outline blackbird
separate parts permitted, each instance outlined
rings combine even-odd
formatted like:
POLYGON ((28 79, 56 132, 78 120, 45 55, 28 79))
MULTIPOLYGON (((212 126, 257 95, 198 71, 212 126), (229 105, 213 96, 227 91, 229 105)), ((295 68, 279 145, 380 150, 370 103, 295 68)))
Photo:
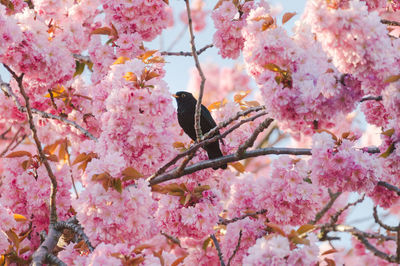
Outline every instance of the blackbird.
MULTIPOLYGON (((194 115, 195 117, 195 109, 197 101, 190 92, 186 92, 180 91, 173 95, 176 99, 178 108, 177 113, 178 121, 181 127, 184 131, 192 140, 196 140, 196 134, 194 126, 195 122, 194 115)), ((213 128, 216 127, 216 123, 212 117, 208 109, 203 105, 201 105, 201 115, 200 120, 201 130, 203 134, 207 133, 209 131, 213 128)), ((204 146, 204 148, 208 155, 209 159, 213 159, 224 156, 223 155, 220 149, 218 140, 204 146)), ((228 168, 226 164, 218 167, 213 167, 214 171, 219 168, 224 169, 228 168)), ((216 134, 220 134, 217 131, 216 134)))

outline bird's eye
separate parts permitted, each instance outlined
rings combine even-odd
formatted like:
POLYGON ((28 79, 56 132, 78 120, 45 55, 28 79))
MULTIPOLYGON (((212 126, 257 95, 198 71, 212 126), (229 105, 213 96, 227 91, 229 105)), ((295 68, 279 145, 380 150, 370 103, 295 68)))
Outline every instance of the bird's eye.
POLYGON ((187 95, 184 94, 182 94, 181 97, 183 98, 187 95))

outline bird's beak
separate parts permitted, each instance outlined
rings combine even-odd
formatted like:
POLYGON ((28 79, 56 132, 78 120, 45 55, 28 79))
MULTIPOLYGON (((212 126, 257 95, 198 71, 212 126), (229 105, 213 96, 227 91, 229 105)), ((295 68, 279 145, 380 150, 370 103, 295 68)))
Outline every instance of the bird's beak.
POLYGON ((173 97, 177 99, 180 97, 175 94, 172 94, 173 97))

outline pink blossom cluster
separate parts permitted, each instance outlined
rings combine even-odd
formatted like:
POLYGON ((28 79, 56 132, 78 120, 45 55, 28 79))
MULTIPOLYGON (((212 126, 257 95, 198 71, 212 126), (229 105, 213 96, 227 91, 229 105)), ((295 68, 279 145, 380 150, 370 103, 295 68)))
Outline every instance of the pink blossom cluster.
POLYGON ((325 132, 313 135, 312 152, 313 156, 310 162, 311 178, 313 184, 330 188, 334 191, 355 191, 360 193, 371 192, 381 177, 381 169, 378 161, 375 155, 371 155, 354 147, 354 142, 348 139, 344 139, 339 143, 335 142, 331 134, 325 132))
POLYGON ((72 203, 74 208, 77 213, 77 218, 85 229, 86 233, 94 245, 101 243, 109 243, 114 244, 119 243, 123 238, 126 244, 135 245, 140 243, 144 240, 149 239, 159 232, 154 219, 154 214, 157 208, 156 202, 152 199, 151 190, 147 182, 143 180, 139 180, 132 186, 126 188, 120 193, 111 188, 107 192, 101 184, 90 182, 85 189, 80 195, 79 199, 75 199, 72 203))
POLYGON ((326 192, 321 188, 305 181, 309 178, 309 167, 305 161, 297 161, 287 156, 283 156, 273 162, 271 175, 271 179, 260 179, 256 187, 255 193, 256 197, 255 201, 258 205, 257 210, 267 209, 267 217, 272 223, 295 225, 302 225, 313 219, 315 215, 322 206, 321 198, 325 198, 326 192))
POLYGON ((7 239, 7 235, 4 233, 10 229, 14 228, 18 225, 17 224, 10 209, 6 208, 0 203, 0 254, 2 254, 6 251, 9 246, 9 243, 7 239))
POLYGON ((230 258, 233 254, 236 248, 237 244, 239 240, 240 230, 242 233, 240 247, 231 261, 232 265, 240 265, 244 256, 248 254, 248 249, 255 244, 258 238, 265 234, 264 230, 265 226, 262 220, 256 220, 248 217, 244 219, 236 222, 228 224, 225 234, 221 243, 221 251, 223 252, 223 256, 226 260, 230 258))
POLYGON ((243 259, 243 265, 269 265, 273 266, 286 265, 301 265, 303 266, 316 264, 318 261, 319 249, 316 243, 318 240, 316 236, 312 235, 308 238, 311 243, 299 246, 293 249, 287 237, 279 235, 271 235, 263 238, 259 238, 254 246, 250 247, 248 251, 248 255, 243 259))
POLYGON ((245 26, 245 19, 239 16, 238 10, 236 6, 230 1, 223 1, 219 7, 213 11, 211 16, 214 22, 214 25, 217 30, 213 37, 213 42, 216 47, 219 48, 219 54, 224 58, 230 58, 234 59, 238 58, 243 47, 244 40, 241 33, 241 29, 245 26))
POLYGON ((6 13, 6 9, 2 4, 0 7, 0 56, 8 50, 10 46, 14 46, 21 42, 23 37, 20 29, 17 24, 17 22, 12 16, 8 16, 6 13))
POLYGON ((203 197, 199 200, 187 206, 183 205, 180 201, 180 197, 167 195, 161 195, 158 204, 160 205, 156 215, 160 227, 162 231, 177 237, 183 237, 202 238, 214 232, 213 228, 217 223, 219 219, 218 215, 222 212, 222 205, 218 195, 212 191, 208 190, 203 192, 203 197))
POLYGON ((364 2, 352 0, 340 5, 330 5, 326 0, 313 0, 307 2, 303 20, 309 24, 316 35, 323 48, 332 59, 334 64, 340 72, 353 75, 362 82, 362 88, 364 92, 368 94, 379 95, 382 90, 386 87, 385 80, 388 76, 395 74, 397 55, 396 45, 390 39, 385 25, 380 22, 381 19, 377 12, 369 12, 366 3, 371 1, 364 2))
POLYGON ((366 121, 370 124, 383 127, 387 124, 388 120, 388 116, 389 116, 383 104, 379 101, 366 101, 361 104, 361 109, 365 115, 366 121))
POLYGON ((313 38, 307 25, 302 23, 296 28, 295 37, 291 39, 282 27, 276 27, 272 25, 266 28, 265 23, 272 23, 268 10, 262 6, 252 10, 247 18, 247 25, 243 31, 245 42, 243 53, 248 72, 253 76, 260 87, 261 92, 267 111, 282 124, 282 128, 288 128, 294 132, 309 135, 313 133, 315 128, 331 128, 337 120, 342 119, 344 115, 353 109, 357 101, 361 96, 359 85, 351 76, 340 74, 326 56, 321 47, 313 38))
POLYGON ((135 0, 127 2, 125 1, 109 1, 101 0, 105 14, 105 20, 108 25, 114 25, 119 34, 125 33, 126 34, 139 33, 144 41, 150 41, 160 34, 162 30, 173 24, 173 18, 171 9, 164 0, 135 0))
MULTIPOLYGON (((0 204, 9 209, 14 213, 22 214, 32 222, 33 233, 32 231, 31 246, 36 247, 39 243, 39 233, 43 230, 48 228, 49 220, 50 179, 44 165, 39 166, 35 169, 31 168, 26 171, 21 166, 22 162, 28 158, 27 156, 18 158, 2 158, 1 162, 3 170, 2 175, 0 189, 0 204), (36 171, 37 175, 33 172, 36 171)), ((66 219, 71 205, 71 199, 70 192, 71 184, 70 173, 67 165, 58 165, 51 163, 52 169, 57 179, 58 184, 57 193, 57 210, 59 219, 66 219)), ((18 224, 18 229, 22 231, 28 229, 28 223, 18 224)))
MULTIPOLYGON (((177 153, 173 146, 174 142, 178 140, 180 129, 177 121, 175 108, 172 104, 172 98, 167 86, 161 78, 164 73, 160 66, 153 64, 147 67, 141 60, 133 59, 121 64, 113 65, 105 78, 98 84, 90 88, 94 102, 92 113, 99 119, 101 126, 101 134, 94 150, 99 155, 100 161, 93 169, 107 170, 108 165, 112 164, 109 174, 116 175, 129 166, 134 168, 144 175, 152 174, 160 166, 177 153), (141 80, 144 72, 153 74, 157 77, 147 80, 141 80), (111 153, 114 159, 105 163, 106 158, 111 158, 111 153)), ((91 174, 100 174, 101 172, 93 173, 91 174)))
POLYGON ((227 207, 230 217, 236 217, 244 214, 247 212, 253 212, 265 209, 267 210, 266 217, 273 223, 293 225, 300 225, 305 223, 314 218, 315 214, 322 206, 321 197, 325 199, 325 194, 323 190, 305 181, 308 177, 309 170, 306 161, 301 161, 297 162, 293 159, 287 156, 283 156, 273 162, 272 170, 270 178, 260 177, 256 178, 250 174, 243 175, 240 179, 235 180, 231 190, 231 196, 227 207))
POLYGON ((25 10, 24 12, 16 16, 20 29, 15 29, 16 36, 22 32, 22 39, 15 39, 20 41, 9 46, 7 50, 0 55, 0 59, 2 63, 6 64, 10 67, 18 74, 24 73, 24 86, 33 99, 43 98, 43 94, 57 85, 66 83, 72 78, 75 71, 75 62, 71 54, 62 42, 57 39, 51 39, 47 31, 49 27, 39 18, 35 19, 32 11, 25 10))
MULTIPOLYGON (((191 9, 191 14, 193 29, 195 32, 199 32, 203 30, 206 26, 206 19, 209 12, 209 11, 203 9, 204 5, 204 1, 202 0, 194 0, 191 4, 190 11, 191 9)), ((188 24, 187 11, 185 10, 181 12, 180 17, 181 21, 186 24, 188 24)))
MULTIPOLYGON (((214 63, 209 62, 202 64, 203 71, 206 78, 203 97, 202 103, 206 106, 218 101, 221 101, 228 96, 229 93, 241 91, 245 91, 250 89, 250 78, 243 70, 239 65, 232 67, 220 67, 214 63)), ((193 93, 197 93, 200 87, 201 79, 198 73, 198 69, 192 68, 190 71, 190 77, 188 85, 188 90, 193 93)))

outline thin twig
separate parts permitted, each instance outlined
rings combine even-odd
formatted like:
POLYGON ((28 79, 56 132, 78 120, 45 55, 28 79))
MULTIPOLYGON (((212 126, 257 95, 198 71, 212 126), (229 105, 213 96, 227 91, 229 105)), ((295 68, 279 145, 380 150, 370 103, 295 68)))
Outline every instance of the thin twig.
POLYGON ((249 213, 241 216, 240 217, 236 217, 232 219, 225 219, 221 217, 219 217, 219 221, 218 224, 223 225, 227 225, 231 223, 233 223, 237 221, 242 220, 248 217, 253 217, 257 215, 263 214, 267 212, 268 211, 264 209, 253 213, 249 213))
MULTIPOLYGON (((323 224, 325 225, 318 226, 321 230, 325 230, 327 232, 333 231, 334 232, 346 232, 348 233, 361 235, 366 238, 376 239, 380 240, 389 241, 396 241, 396 238, 393 236, 384 235, 376 233, 366 232, 360 230, 355 227, 352 226, 339 224, 340 225, 323 224)), ((323 240, 325 239, 320 239, 323 240)))
POLYGON ((13 143, 17 141, 18 137, 19 134, 22 129, 22 127, 20 127, 9 144, 7 146, 2 152, 0 155, 0 157, 3 157, 9 150, 13 143))
POLYGON ((377 184, 377 185, 382 186, 388 189, 389 190, 396 192, 399 197, 400 195, 400 189, 397 187, 388 183, 383 181, 379 181, 377 184))
POLYGON ((179 239, 175 237, 170 235, 163 232, 161 232, 161 235, 165 236, 166 238, 170 240, 174 243, 178 245, 180 247, 181 247, 181 243, 179 239))
POLYGON ((368 241, 364 236, 357 234, 353 234, 359 241, 363 243, 366 248, 371 251, 374 255, 383 259, 389 262, 397 262, 397 258, 395 256, 391 255, 388 254, 379 250, 368 241))
POLYGON ((268 118, 258 125, 258 126, 254 131, 250 137, 241 145, 239 147, 236 152, 238 154, 236 155, 240 155, 249 148, 253 146, 256 139, 261 132, 265 129, 269 127, 269 126, 273 121, 273 119, 272 118, 268 118))
POLYGON ((383 24, 385 24, 391 26, 400 26, 400 22, 388 20, 386 19, 381 19, 380 23, 381 22, 383 24))
POLYGON ((383 223, 380 219, 377 212, 377 206, 374 206, 373 209, 373 216, 375 220, 376 224, 377 223, 383 228, 389 231, 399 231, 400 229, 400 227, 396 226, 390 226, 383 223))
POLYGON ((29 98, 26 93, 23 86, 23 74, 19 76, 9 67, 3 63, 4 66, 10 73, 17 82, 21 93, 25 101, 26 105, 27 116, 34 140, 41 160, 45 166, 51 182, 50 208, 50 224, 53 224, 57 222, 56 200, 57 188, 57 180, 45 155, 42 149, 42 145, 38 137, 36 128, 33 121, 33 117, 30 104, 29 98))
MULTIPOLYGON (((193 52, 184 52, 182 51, 178 52, 174 52, 164 51, 160 53, 162 54, 160 55, 165 56, 192 56, 193 54, 193 52)), ((196 51, 196 54, 199 55, 209 48, 213 47, 215 45, 211 44, 209 44, 196 51)))
MULTIPOLYGON (((86 136, 93 140, 97 141, 97 138, 92 135, 92 134, 82 127, 75 122, 69 120, 62 116, 53 115, 53 114, 42 111, 35 108, 31 108, 31 112, 41 116, 41 117, 51 119, 58 120, 70 125, 74 127, 80 131, 86 136)), ((18 99, 18 98, 14 93, 9 84, 2 81, 1 76, 0 78, 0 87, 3 91, 8 97, 11 96, 19 111, 22 112, 27 112, 26 107, 22 106, 18 99)))
POLYGON ((338 220, 341 214, 349 208, 356 205, 361 202, 364 201, 365 197, 365 194, 363 194, 363 196, 356 201, 352 203, 348 203, 347 205, 339 210, 332 216, 331 217, 331 223, 332 225, 336 223, 338 220))
POLYGON ((368 97, 364 97, 359 101, 361 102, 373 100, 376 101, 382 101, 383 97, 381 96, 366 96, 368 97))
POLYGON ((239 238, 237 244, 233 253, 229 259, 228 262, 227 266, 230 266, 231 262, 233 258, 236 254, 238 251, 239 250, 242 237, 242 230, 240 230, 239 234, 239 238))
POLYGON ((317 223, 326 213, 333 205, 336 200, 342 193, 343 192, 337 192, 333 194, 331 192, 330 195, 330 199, 329 201, 320 212, 317 213, 314 220, 310 221, 309 220, 309 224, 313 224, 313 225, 317 223))
POLYGON ((311 149, 287 148, 280 148, 268 147, 249 151, 245 151, 242 155, 238 156, 236 154, 232 154, 221 157, 215 159, 202 161, 189 166, 182 170, 180 174, 176 174, 176 169, 173 169, 150 180, 149 181, 150 185, 158 184, 169 180, 176 179, 182 176, 196 172, 205 169, 213 167, 218 167, 225 164, 238 161, 243 159, 265 155, 271 154, 278 155, 288 154, 293 155, 311 155, 311 149))
POLYGON ((188 19, 188 23, 190 36, 190 40, 192 52, 195 63, 195 65, 198 71, 199 75, 201 79, 199 95, 197 101, 195 110, 195 114, 194 118, 195 122, 196 141, 200 142, 202 135, 200 120, 201 114, 201 105, 203 96, 205 81, 206 79, 200 65, 196 48, 194 40, 195 38, 193 31, 191 13, 189 2, 189 0, 185 0, 188 19))
MULTIPOLYGON (((221 266, 225 266, 224 260, 223 259, 223 255, 221 251, 220 246, 217 239, 216 238, 214 234, 211 234, 210 236, 213 241, 219 256, 220 264, 221 266)), ((184 0, 186 1, 188 0, 184 0)))

